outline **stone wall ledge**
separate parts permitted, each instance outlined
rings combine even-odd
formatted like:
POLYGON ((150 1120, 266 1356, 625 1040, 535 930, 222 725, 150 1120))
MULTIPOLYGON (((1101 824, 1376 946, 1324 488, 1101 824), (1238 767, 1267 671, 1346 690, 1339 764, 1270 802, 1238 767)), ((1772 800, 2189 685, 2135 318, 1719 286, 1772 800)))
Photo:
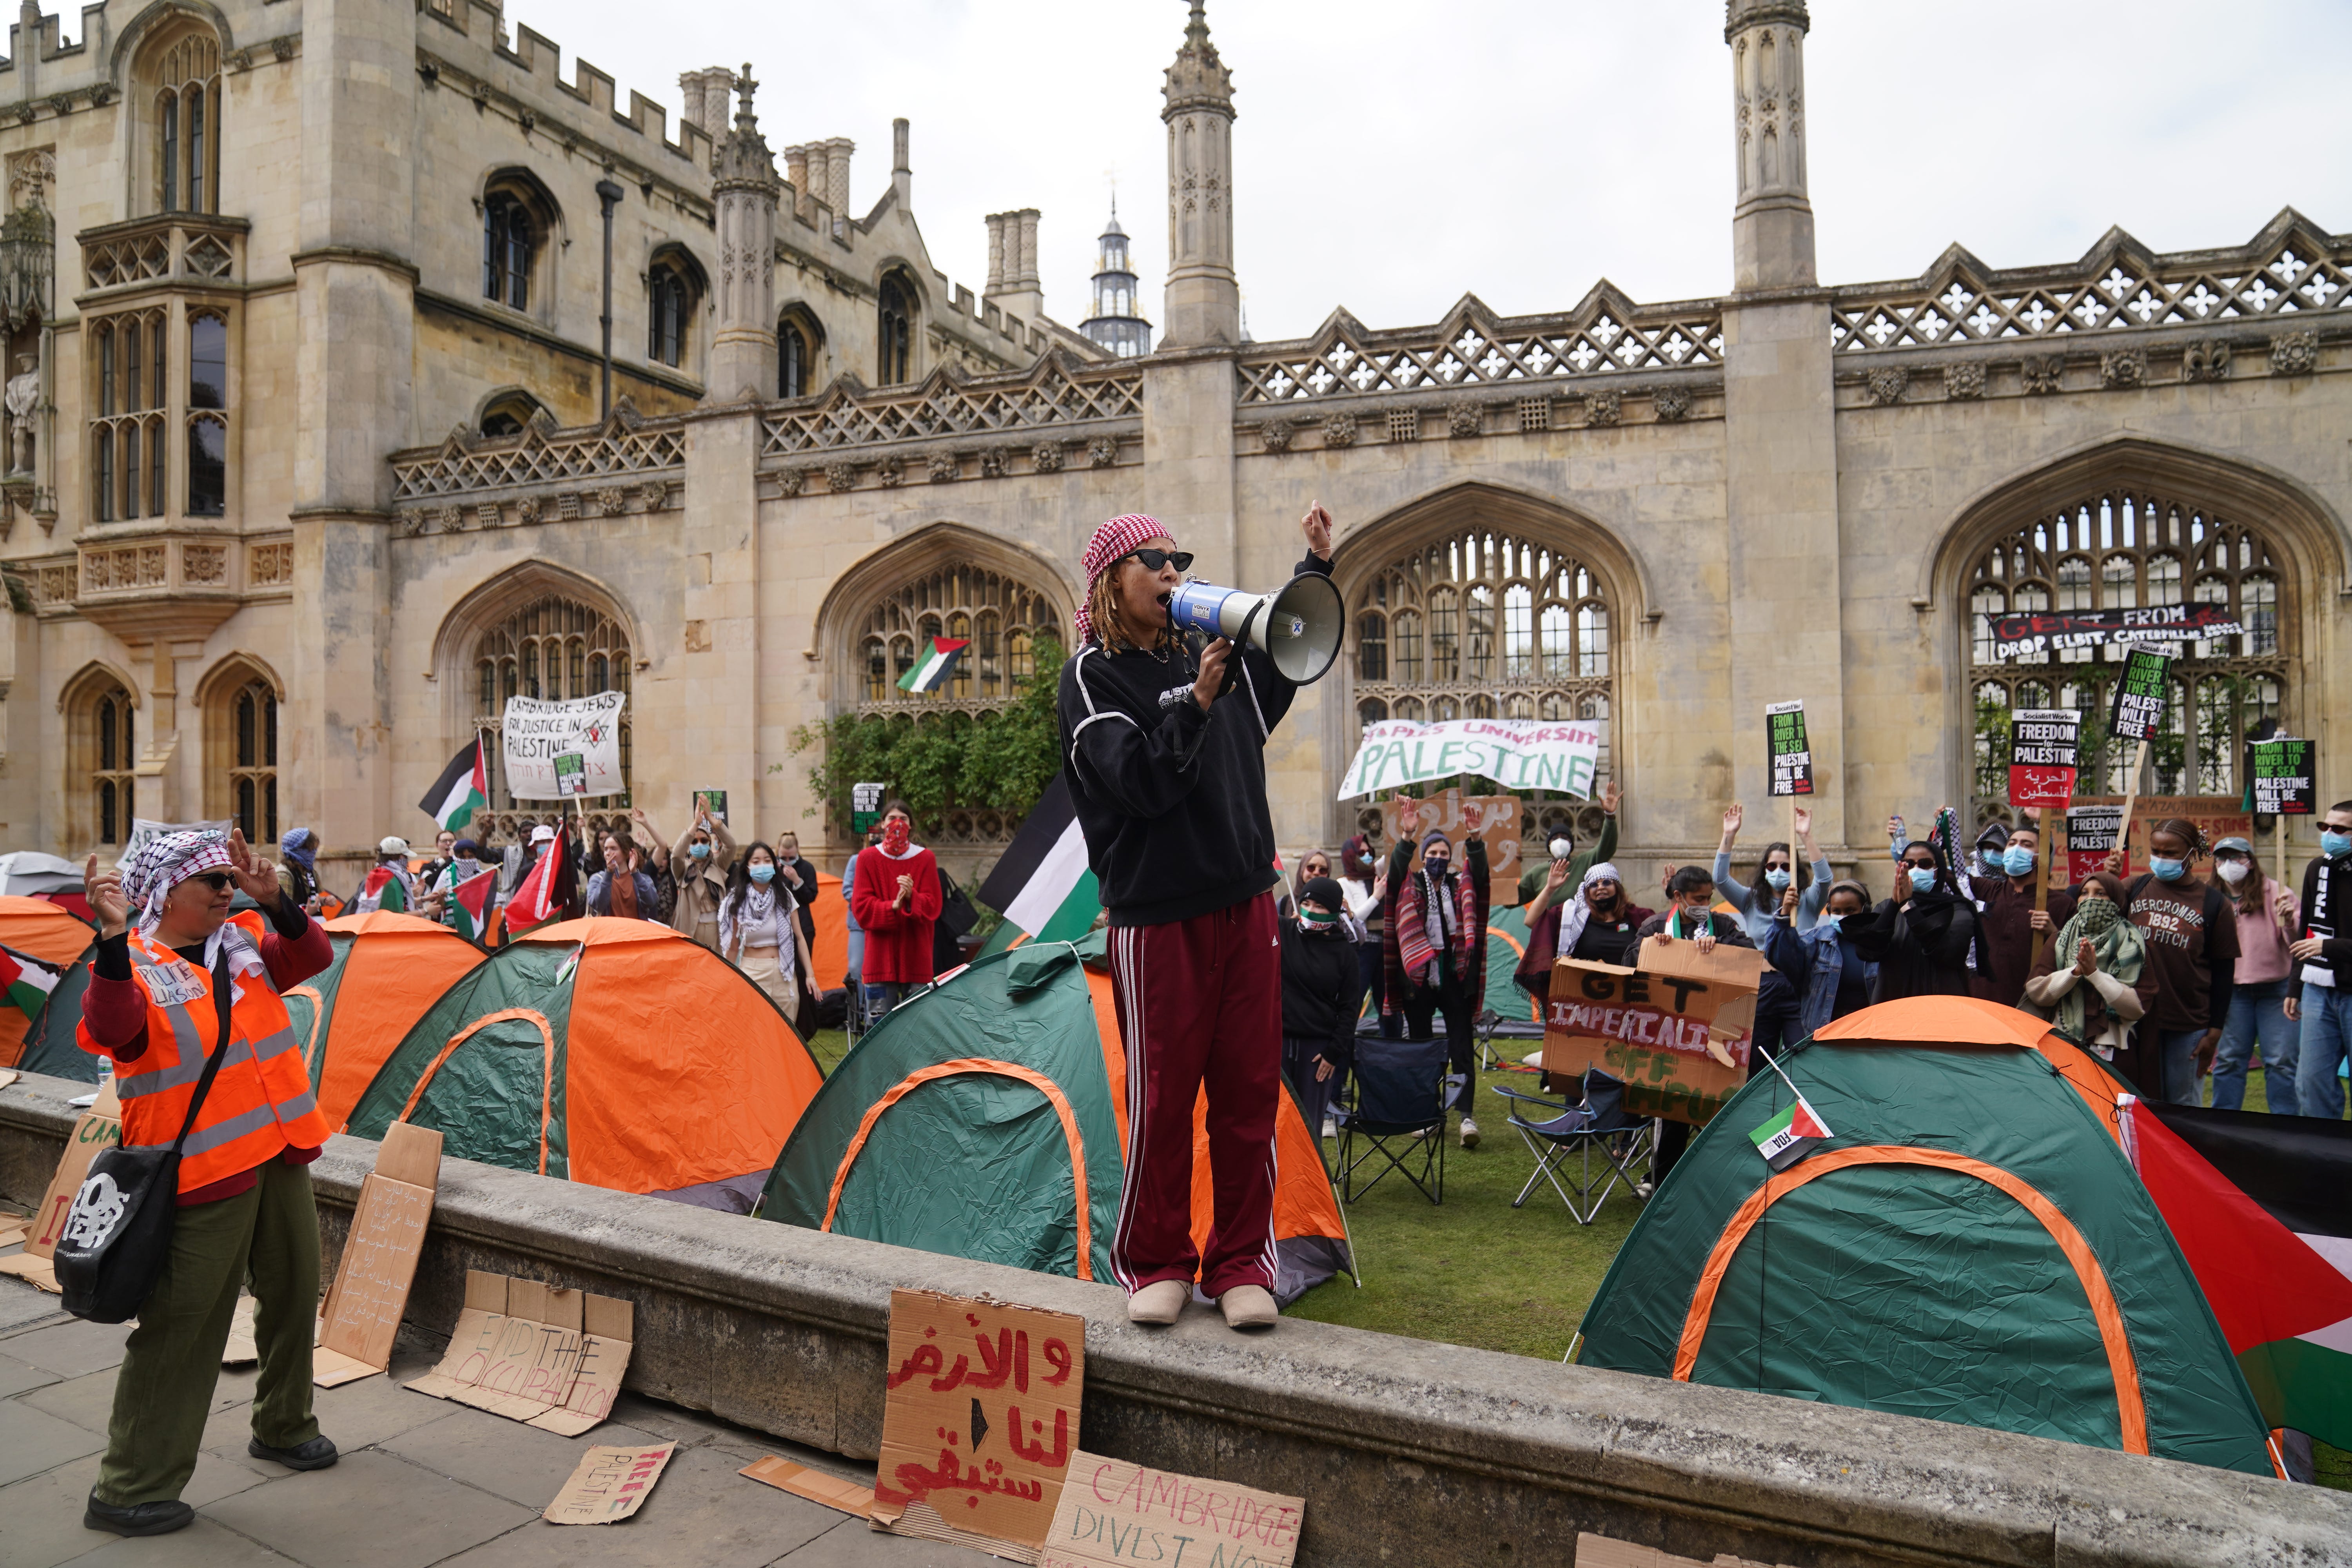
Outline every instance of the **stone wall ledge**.
MULTIPOLYGON (((1118 1289, 764 1223, 448 1159, 409 1306, 411 1327, 446 1337, 473 1267, 631 1298, 639 1328, 626 1384, 641 1393, 827 1450, 871 1460, 878 1445, 889 1290, 898 1287, 985 1294, 1087 1318, 1085 1441, 1091 1450, 1306 1497, 1302 1564, 1567 1564, 1584 1530, 1708 1561, 1719 1552, 1802 1567, 1893 1563, 2220 1565, 2352 1563, 2352 1496, 2032 1437, 1588 1369, 1294 1320, 1245 1340, 1198 1308, 1171 1331, 1129 1326, 1118 1289)), ((76 1113, 65 1101, 88 1087, 30 1076, 0 1092, 0 1194, 29 1204, 44 1190, 76 1113)), ((339 1136, 313 1167, 331 1262, 375 1146, 339 1136)))

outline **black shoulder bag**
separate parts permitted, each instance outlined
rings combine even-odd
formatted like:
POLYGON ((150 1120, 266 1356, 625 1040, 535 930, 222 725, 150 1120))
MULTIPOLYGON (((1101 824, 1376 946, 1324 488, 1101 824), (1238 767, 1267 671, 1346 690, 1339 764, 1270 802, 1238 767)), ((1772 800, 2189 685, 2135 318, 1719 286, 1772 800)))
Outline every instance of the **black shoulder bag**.
POLYGON ((52 1261, 66 1310, 79 1318, 100 1323, 119 1323, 136 1316, 152 1291, 169 1256, 175 1217, 181 1152, 228 1051, 230 1029, 230 986, 226 942, 217 955, 211 977, 219 1037, 197 1084, 180 1132, 171 1146, 110 1147, 95 1157, 68 1212, 52 1261))

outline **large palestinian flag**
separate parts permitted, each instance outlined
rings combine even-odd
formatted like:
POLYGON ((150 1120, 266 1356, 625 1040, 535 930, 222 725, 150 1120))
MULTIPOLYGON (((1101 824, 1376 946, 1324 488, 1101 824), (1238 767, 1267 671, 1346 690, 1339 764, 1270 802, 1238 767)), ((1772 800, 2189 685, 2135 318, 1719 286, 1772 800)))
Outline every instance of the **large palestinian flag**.
POLYGON ((1102 907, 1097 880, 1092 870, 1065 774, 1057 773, 1023 821, 1013 841, 977 893, 982 902, 1002 912, 1004 920, 984 951, 999 951, 1022 934, 1042 941, 1073 941, 1087 933, 1102 907))
POLYGON ((2119 1120, 2127 1153, 2190 1265, 2270 1426, 2297 1429, 2336 1447, 2352 1447, 2352 1122, 2161 1104, 2125 1097, 2119 1120))
POLYGON ((419 803, 420 808, 434 817, 440 828, 454 831, 464 828, 476 810, 488 803, 488 784, 482 741, 478 736, 454 757, 419 803))

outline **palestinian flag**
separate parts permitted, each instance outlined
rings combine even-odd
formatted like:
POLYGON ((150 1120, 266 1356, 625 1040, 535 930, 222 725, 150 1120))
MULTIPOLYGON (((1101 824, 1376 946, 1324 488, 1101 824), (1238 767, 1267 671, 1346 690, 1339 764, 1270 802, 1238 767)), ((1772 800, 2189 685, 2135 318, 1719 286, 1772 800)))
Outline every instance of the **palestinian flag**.
POLYGON ((2127 1153, 2190 1265, 2270 1426, 2297 1429, 2336 1447, 2352 1447, 2352 1122, 2150 1103, 2125 1095, 2119 1118, 2127 1153))
POLYGON ((946 680, 961 651, 969 646, 969 639, 956 640, 934 637, 929 652, 898 681, 898 689, 910 694, 924 693, 935 690, 946 680))
POLYGON ((1803 1158, 1816 1142, 1833 1135, 1810 1104, 1800 1094, 1794 1103, 1748 1134, 1759 1153, 1776 1173, 1803 1158))
POLYGON ((35 957, 0 946, 0 1000, 16 1006, 28 1020, 38 1016, 60 977, 60 969, 35 957))
POLYGON ((456 831, 466 826, 475 810, 487 805, 488 788, 482 741, 478 736, 454 757, 419 803, 420 808, 434 818, 441 829, 456 831))
POLYGON ((1043 941, 1072 941, 1087 933, 1102 907, 1097 878, 1089 868, 1087 849, 1064 774, 1057 773, 1024 820, 1006 851, 977 893, 982 902, 1003 912, 1003 922, 987 948, 998 952, 1022 935, 1043 941))
POLYGON ((448 904, 453 928, 468 940, 479 943, 488 926, 497 876, 495 868, 485 867, 479 873, 456 885, 449 895, 448 904))
POLYGON ((369 908, 398 912, 406 910, 406 890, 391 864, 380 863, 370 870, 362 886, 361 896, 363 900, 373 900, 369 908))

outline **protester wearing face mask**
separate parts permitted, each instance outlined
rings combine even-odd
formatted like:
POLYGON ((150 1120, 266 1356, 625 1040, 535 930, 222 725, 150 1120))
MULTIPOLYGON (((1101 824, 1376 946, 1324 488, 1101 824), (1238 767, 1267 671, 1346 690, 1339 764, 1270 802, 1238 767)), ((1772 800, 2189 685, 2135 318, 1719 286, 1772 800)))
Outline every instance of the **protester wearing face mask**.
MULTIPOLYGON (((1363 988, 1376 1017, 1380 1016, 1384 980, 1382 942, 1386 925, 1383 910, 1385 880, 1371 837, 1361 834, 1350 837, 1343 847, 1338 878, 1357 932, 1356 952, 1363 988)), ((1390 1020, 1380 1018, 1385 1035, 1390 1020)), ((1401 1037, 1401 1019, 1395 1026, 1401 1037)))
POLYGON ((2054 1032, 2111 1062, 2128 1051, 2132 1026, 2144 1016, 2144 1003, 2137 987, 2146 967, 2147 949, 2142 931, 2123 915, 2123 883, 2112 874, 2102 870, 2085 879, 2071 916, 2032 970, 2022 994, 2023 1008, 2050 1020, 2054 1032))
POLYGON ((1760 945, 1774 925, 1785 893, 1794 888, 1800 895, 1791 922, 1798 932, 1811 931, 1821 913, 1834 870, 1814 846, 1811 808, 1799 804, 1793 810, 1797 840, 1804 851, 1804 862, 1796 862, 1790 844, 1778 841, 1767 845, 1752 881, 1744 887, 1732 880, 1731 850, 1744 822, 1744 806, 1736 801, 1722 815, 1722 835, 1713 865, 1713 879, 1723 898, 1738 912, 1750 941, 1760 945))
POLYGON ((1842 923, 1842 933, 1854 953, 1879 969, 1872 997, 1874 1004, 1916 995, 1935 994, 1966 996, 1974 994, 1968 958, 1977 935, 1977 918, 1972 900, 1959 890, 1939 849, 1930 841, 1907 842, 1898 861, 1896 895, 1880 903, 1874 910, 1847 917, 1842 923))
POLYGON ((1551 864, 1566 858, 1570 865, 1566 887, 1572 889, 1580 885, 1591 866, 1612 860, 1621 841, 1618 811, 1622 788, 1613 780, 1599 784, 1593 799, 1604 812, 1601 828, 1590 850, 1577 851, 1572 825, 1563 821, 1555 827, 1547 846, 1550 852, 1549 861, 1536 858, 1522 873, 1517 888, 1517 899, 1522 909, 1530 904, 1549 879, 1551 864))
MULTIPOLYGON (((1717 889, 1709 871, 1695 865, 1677 868, 1666 882, 1668 908, 1652 915, 1637 928, 1633 950, 1637 954, 1641 942, 1653 937, 1692 942, 1702 954, 1711 953, 1718 945, 1754 948, 1738 916, 1712 910, 1717 889)), ((1636 1185, 1636 1195, 1646 1199, 1664 1179, 1687 1147, 1692 1129, 1686 1121, 1661 1121, 1648 1179, 1636 1185)), ((1766 970, 1765 980, 1788 984, 1774 970, 1766 970)), ((1762 1010, 1762 994, 1759 987, 1759 1010, 1762 1010)))
POLYGON ((1775 929, 1762 945, 1769 961, 1793 983, 1801 997, 1797 1019, 1788 1033, 1790 1039, 1806 1038, 1823 1025, 1868 1006, 1877 966, 1863 959, 1843 934, 1843 922, 1870 909, 1868 892, 1860 882, 1848 879, 1828 885, 1822 918, 1808 931, 1796 930, 1792 911, 1775 921, 1775 929))
MULTIPOLYGON (((461 884, 482 873, 485 868, 478 842, 469 838, 459 838, 452 841, 449 862, 438 876, 431 890, 437 898, 436 916, 445 925, 454 920, 454 900, 450 897, 461 884)), ((495 889, 486 905, 485 913, 496 905, 495 889)))
POLYGON ((1543 887, 1528 907, 1528 933, 1522 960, 1514 975, 1515 983, 1547 1007, 1554 964, 1559 956, 1621 965, 1633 963, 1637 931, 1655 911, 1633 903, 1627 895, 1621 873, 1613 863, 1602 862, 1588 868, 1573 895, 1560 896, 1572 863, 1566 857, 1556 858, 1543 887))
POLYGON ((760 985, 797 1029, 802 1023, 803 992, 810 987, 808 946, 798 939, 793 896, 780 874, 779 858, 768 845, 755 842, 748 847, 730 873, 728 891, 719 907, 719 952, 760 985))
POLYGON ((814 865, 801 855, 799 841, 796 833, 787 832, 778 837, 775 845, 780 878, 791 889, 796 903, 803 941, 813 952, 815 941, 814 905, 819 888, 818 874, 814 865))
POLYGON ((1344 893, 1336 879, 1323 876, 1306 879, 1298 887, 1298 914, 1280 926, 1284 1069, 1309 1130, 1323 1129, 1331 1098, 1352 1064, 1355 1025, 1363 1005, 1363 980, 1343 923, 1344 893))
POLYGON ((396 912, 420 912, 426 900, 408 864, 412 850, 405 838, 389 835, 379 842, 377 861, 365 879, 359 897, 354 900, 354 912, 383 910, 396 912))
POLYGON ((2180 1104, 2200 1104, 2200 1079, 2212 1063, 2228 1018, 2239 952, 2236 922, 2222 889, 2196 877, 2194 865, 2206 847, 2200 829, 2184 818, 2169 818, 2154 825, 2148 837, 2149 869, 2124 886, 2126 917, 2141 931, 2147 952, 2137 987, 2146 1010, 2130 1050, 2118 1059, 2119 1069, 2148 1098, 2180 1104))
POLYGON ((1474 1018, 1483 1001, 1490 874, 1484 842, 1475 835, 1465 838, 1465 870, 1453 868, 1451 844, 1443 832, 1433 830, 1421 837, 1416 865, 1411 834, 1419 823, 1420 802, 1398 795, 1400 840, 1388 870, 1387 934, 1384 942, 1386 1006, 1403 1016, 1406 1039, 1419 1041, 1433 1038, 1433 1020, 1442 1015, 1447 1034, 1450 1071, 1462 1079, 1460 1138, 1464 1148, 1475 1148, 1481 1135, 1474 1116, 1477 1079, 1474 1018))
POLYGON ((2294 893, 2261 873, 2249 840, 2232 836, 2220 840, 2213 847, 2213 869, 2235 920, 2239 951, 2228 1015, 2212 1068, 2212 1103, 2215 1109, 2242 1110, 2248 1068, 2257 1047, 2267 1089, 2266 1103, 2274 1113, 2294 1114, 2300 1097, 2295 1089, 2298 1031, 2286 1012, 2294 963, 2290 949, 2299 909, 2294 893))
POLYGON ((2306 866, 2300 901, 2302 933, 2289 950, 2299 966, 2294 979, 2298 995, 2288 1005, 2300 1024, 2297 1079, 2298 1106, 2301 1115, 2336 1121, 2344 1115, 2344 1098, 2337 1069, 2352 1053, 2352 799, 2332 805, 2321 822, 2320 856, 2306 866))
POLYGON ((865 1007, 869 1026, 933 978, 933 928, 944 902, 932 851, 911 843, 911 813, 903 801, 887 802, 881 819, 882 843, 862 850, 857 858, 852 903, 865 935, 862 966, 865 1007))
POLYGON ((2032 970, 2037 931, 2054 932, 2074 915, 2075 893, 2063 889, 2052 889, 2044 895, 2046 909, 2036 910, 2034 905, 2041 868, 2038 828, 2030 825, 2006 830, 2005 843, 1990 857, 1997 871, 1966 879, 1966 886, 1977 906, 1979 938, 1973 994, 2006 1005, 2017 1005, 2032 970))
POLYGON ((698 810, 688 828, 671 847, 670 858, 677 887, 668 924, 699 944, 717 952, 719 946, 719 907, 730 889, 729 872, 737 858, 737 846, 724 824, 714 819, 707 810, 698 810))
POLYGON ((319 892, 315 859, 319 840, 316 832, 304 826, 289 829, 280 839, 281 858, 276 871, 281 891, 293 906, 312 912, 319 892))

